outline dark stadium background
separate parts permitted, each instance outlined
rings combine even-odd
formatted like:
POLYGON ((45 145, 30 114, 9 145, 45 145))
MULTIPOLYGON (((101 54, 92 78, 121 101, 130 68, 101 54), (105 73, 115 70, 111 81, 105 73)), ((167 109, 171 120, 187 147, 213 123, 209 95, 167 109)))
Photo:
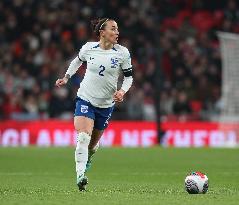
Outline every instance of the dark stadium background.
POLYGON ((84 73, 84 67, 73 77, 69 85, 64 88, 56 89, 53 84, 57 78, 62 77, 70 62, 85 42, 94 39, 90 27, 90 21, 95 18, 102 17, 114 18, 119 23, 120 37, 119 43, 126 46, 130 50, 134 69, 134 84, 123 104, 117 105, 112 119, 119 120, 141 120, 154 121, 157 117, 157 109, 160 110, 161 120, 181 120, 185 121, 196 120, 209 121, 216 115, 220 114, 221 74, 221 64, 218 40, 215 31, 239 32, 239 11, 235 1, 231 0, 208 1, 198 0, 162 0, 138 1, 114 0, 110 1, 102 0, 84 0, 80 1, 74 0, 65 1, 61 0, 47 1, 1 0, 0 5, 0 95, 0 120, 10 119, 29 120, 54 118, 61 119, 71 119, 73 115, 75 94, 84 73))

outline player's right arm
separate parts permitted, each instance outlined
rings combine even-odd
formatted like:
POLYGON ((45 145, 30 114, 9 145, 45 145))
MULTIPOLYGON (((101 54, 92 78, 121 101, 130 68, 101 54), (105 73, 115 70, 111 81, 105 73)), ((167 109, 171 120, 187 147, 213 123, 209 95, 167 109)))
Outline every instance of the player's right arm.
POLYGON ((82 62, 78 57, 78 55, 70 64, 68 68, 64 77, 60 79, 57 80, 55 84, 56 84, 57 87, 59 87, 66 84, 71 76, 75 74, 78 69, 82 64, 82 62))
POLYGON ((69 78, 71 77, 68 76, 66 76, 60 79, 57 79, 56 83, 54 84, 58 87, 62 87, 61 86, 66 84, 67 83, 69 78))
POLYGON ((68 68, 64 77, 60 79, 57 80, 55 84, 57 87, 61 87, 61 86, 66 84, 71 77, 71 76, 75 74, 79 67, 82 65, 83 61, 85 61, 85 57, 84 57, 86 50, 86 43, 81 49, 79 53, 75 59, 71 61, 71 62, 68 68))

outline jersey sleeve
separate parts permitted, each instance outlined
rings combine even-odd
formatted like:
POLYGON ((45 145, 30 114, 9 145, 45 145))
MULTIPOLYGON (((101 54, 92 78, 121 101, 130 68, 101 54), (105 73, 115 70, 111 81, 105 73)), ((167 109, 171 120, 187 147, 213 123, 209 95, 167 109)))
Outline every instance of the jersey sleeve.
POLYGON ((75 74, 78 69, 82 64, 82 61, 79 60, 78 57, 74 57, 76 58, 72 61, 71 62, 65 74, 65 75, 69 75, 70 77, 75 74))
POLYGON ((123 52, 123 62, 121 66, 123 71, 124 76, 127 77, 132 76, 132 70, 131 57, 129 52, 127 48, 125 48, 123 52))
POLYGON ((86 61, 86 53, 88 49, 87 50, 88 46, 87 44, 89 43, 87 43, 83 45, 78 54, 78 56, 79 60, 83 62, 86 61))
POLYGON ((123 51, 123 60, 122 67, 123 71, 128 70, 126 69, 132 68, 131 59, 130 53, 129 52, 127 48, 126 47, 123 51))

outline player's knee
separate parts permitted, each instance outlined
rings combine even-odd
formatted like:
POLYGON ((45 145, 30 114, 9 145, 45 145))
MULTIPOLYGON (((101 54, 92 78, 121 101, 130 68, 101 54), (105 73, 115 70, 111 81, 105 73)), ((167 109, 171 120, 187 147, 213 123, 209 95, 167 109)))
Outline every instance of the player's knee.
POLYGON ((91 136, 92 132, 92 130, 89 126, 89 129, 88 127, 84 127, 77 125, 74 126, 76 131, 77 131, 78 135, 80 133, 86 133, 91 136))
POLYGON ((74 118, 74 124, 75 130, 79 133, 83 132, 88 134, 91 135, 92 133, 94 122, 92 119, 89 119, 85 117, 81 116, 78 116, 74 118))

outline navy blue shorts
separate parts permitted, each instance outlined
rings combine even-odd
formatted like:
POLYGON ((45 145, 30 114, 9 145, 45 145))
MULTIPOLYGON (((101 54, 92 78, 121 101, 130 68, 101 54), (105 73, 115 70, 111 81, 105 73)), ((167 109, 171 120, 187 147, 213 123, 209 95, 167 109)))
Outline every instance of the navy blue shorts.
POLYGON ((76 106, 74 116, 84 116, 90 118, 94 120, 94 128, 98 129, 99 130, 103 130, 107 127, 113 111, 114 107, 114 106, 107 108, 99 108, 92 105, 91 103, 84 100, 78 97, 76 99, 76 106))

